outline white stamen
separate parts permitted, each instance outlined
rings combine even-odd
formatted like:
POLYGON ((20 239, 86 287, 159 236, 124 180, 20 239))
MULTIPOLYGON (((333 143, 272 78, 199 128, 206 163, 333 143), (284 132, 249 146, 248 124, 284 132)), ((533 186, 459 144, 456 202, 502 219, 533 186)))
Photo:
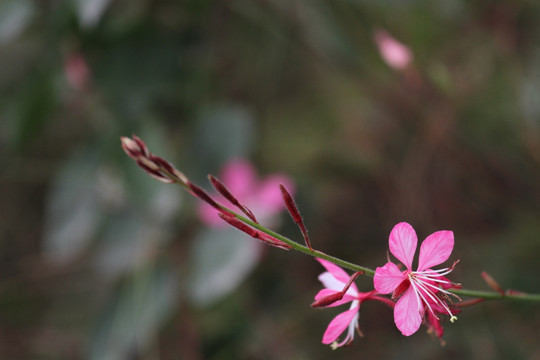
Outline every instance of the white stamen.
MULTIPOLYGON (((455 321, 457 317, 453 315, 445 301, 439 298, 436 294, 437 291, 450 295, 455 295, 459 300, 458 296, 440 287, 430 283, 430 281, 446 284, 451 282, 439 278, 441 274, 433 274, 435 271, 412 272, 409 274, 409 278, 411 285, 417 295, 417 300, 420 304, 420 298, 433 316, 438 319, 439 319, 436 315, 429 302, 427 301, 426 296, 433 302, 445 310, 451 317, 451 322, 455 321)), ((440 269, 444 271, 448 269, 440 269)))

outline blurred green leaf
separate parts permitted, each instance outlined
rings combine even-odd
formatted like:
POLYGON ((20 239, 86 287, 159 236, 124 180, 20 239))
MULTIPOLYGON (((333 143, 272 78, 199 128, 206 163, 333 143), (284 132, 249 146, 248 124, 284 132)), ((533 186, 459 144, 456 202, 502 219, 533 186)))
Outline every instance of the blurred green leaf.
POLYGON ((73 0, 76 8, 80 23, 82 28, 90 29, 96 26, 99 22, 105 11, 112 1, 113 0, 73 0))
POLYGON ((0 4, 0 45, 5 44, 17 38, 25 29, 29 24, 35 12, 35 6, 33 1, 29 0, 3 0, 0 4))
POLYGON ((249 111, 243 107, 230 105, 222 105, 207 107, 202 110, 194 131, 193 144, 193 151, 194 163, 199 164, 197 170, 205 172, 197 174, 200 178, 205 177, 209 169, 217 169, 228 160, 232 158, 247 158, 252 146, 254 142, 253 135, 254 137, 253 117, 249 111))
POLYGON ((206 229, 194 240, 191 258, 192 263, 191 268, 189 286, 189 294, 193 302, 199 306, 207 306, 233 291, 249 274, 258 262, 263 245, 257 241, 233 228, 231 227, 206 229))
POLYGON ((97 166, 97 158, 95 152, 87 149, 76 153, 66 161, 63 167, 56 175, 52 182, 46 205, 46 214, 43 246, 45 258, 56 263, 65 263, 77 256, 86 248, 93 237, 101 217, 101 211, 95 177, 97 166))
POLYGON ((26 82, 25 86, 18 98, 19 101, 16 106, 16 111, 15 118, 16 122, 15 143, 16 147, 23 148, 38 136, 46 125, 57 103, 56 93, 53 84, 53 78, 50 73, 44 72, 38 72, 26 82))
POLYGON ((94 265, 104 277, 115 278, 130 272, 154 260, 156 253, 171 239, 172 235, 167 229, 172 218, 176 214, 180 204, 179 199, 178 188, 171 186, 162 186, 157 188, 151 203, 148 207, 149 213, 145 216, 133 209, 128 210, 110 217, 95 253, 94 265))
POLYGON ((168 266, 160 265, 153 268, 146 268, 133 274, 124 284, 117 295, 109 303, 100 320, 92 341, 90 359, 103 360, 127 359, 137 354, 142 355, 157 334, 159 328, 167 318, 178 306, 179 293, 178 280, 173 271, 168 266))

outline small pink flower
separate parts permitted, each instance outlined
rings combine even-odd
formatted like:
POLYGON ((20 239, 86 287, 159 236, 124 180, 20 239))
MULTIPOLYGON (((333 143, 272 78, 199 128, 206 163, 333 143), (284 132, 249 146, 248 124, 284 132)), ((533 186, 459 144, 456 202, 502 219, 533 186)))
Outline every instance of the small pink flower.
MULTIPOLYGON (((374 286, 377 291, 383 294, 393 293, 394 298, 400 297, 394 309, 394 322, 403 335, 408 336, 413 334, 420 328, 426 308, 431 316, 438 320, 436 313, 445 313, 449 315, 452 322, 457 319, 447 303, 447 299, 447 295, 456 296, 445 289, 455 286, 444 276, 452 271, 453 267, 435 270, 430 267, 444 263, 449 257, 454 247, 454 237, 452 231, 439 231, 432 234, 425 239, 421 245, 417 270, 412 272, 412 262, 417 248, 417 236, 412 226, 407 223, 403 222, 396 225, 392 230, 389 237, 389 244, 390 252, 405 265, 406 270, 402 271, 393 262, 388 262, 382 267, 377 267, 374 278, 374 286), (446 298, 442 297, 439 293, 443 294, 446 298)), ((431 325, 438 325, 431 321, 431 325)))
MULTIPOLYGON (((239 201, 253 212, 257 218, 263 222, 272 218, 285 208, 282 197, 279 185, 282 184, 289 189, 293 189, 292 181, 287 176, 279 174, 273 174, 262 180, 258 179, 253 167, 247 160, 237 159, 229 162, 225 165, 219 178, 228 189, 239 201)), ((210 226, 217 227, 227 225, 217 215, 218 211, 211 206, 205 203, 200 203, 198 210, 199 218, 206 224, 210 226)), ((228 206, 233 204, 217 193, 213 198, 218 202, 228 206)))
POLYGON ((391 67, 397 70, 403 70, 412 62, 412 53, 409 48, 395 39, 387 32, 383 30, 377 30, 374 35, 374 39, 378 47, 381 56, 386 63, 391 67))
POLYGON ((85 59, 81 53, 75 53, 67 56, 64 62, 64 72, 69 84, 74 88, 79 91, 84 90, 88 86, 90 79, 90 72, 89 68, 85 59))
MULTIPOLYGON (((379 300, 391 306, 395 304, 390 300, 379 296, 375 290, 368 292, 359 292, 354 282, 353 282, 341 299, 331 303, 324 307, 332 307, 351 302, 349 310, 342 312, 333 319, 328 326, 323 336, 322 343, 327 345, 331 344, 332 348, 336 348, 344 345, 349 345, 354 339, 354 334, 355 330, 361 335, 358 324, 360 305, 367 300, 379 300), (347 333, 344 339, 338 343, 337 339, 347 329, 347 333)), ((315 297, 315 301, 330 297, 342 291, 351 278, 342 268, 328 261, 321 259, 316 259, 326 268, 327 272, 322 273, 318 278, 325 287, 325 289, 320 290, 315 297)))

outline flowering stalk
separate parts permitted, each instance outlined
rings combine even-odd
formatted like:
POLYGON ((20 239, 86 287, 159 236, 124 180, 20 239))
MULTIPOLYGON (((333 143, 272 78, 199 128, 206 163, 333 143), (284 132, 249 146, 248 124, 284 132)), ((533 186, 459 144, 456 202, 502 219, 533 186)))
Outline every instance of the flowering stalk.
MULTIPOLYGON (((195 196, 206 202, 220 212, 222 218, 230 224, 251 235, 257 233, 258 238, 270 245, 286 249, 292 249, 314 257, 325 260, 342 267, 369 277, 374 277, 375 271, 367 267, 361 266, 327 254, 318 250, 313 249, 310 242, 302 220, 294 202, 288 201, 288 195, 284 194, 286 205, 294 220, 300 227, 307 246, 301 244, 275 232, 258 223, 251 211, 241 204, 232 203, 241 210, 244 215, 239 214, 216 201, 202 189, 190 181, 186 176, 167 161, 160 157, 150 153, 146 145, 141 139, 134 135, 132 138, 121 137, 122 147, 128 156, 134 159, 139 166, 151 176, 164 183, 170 184, 175 183, 182 186, 195 196), (245 228, 241 224, 245 224, 245 228)), ((471 304, 479 302, 478 299, 491 300, 499 300, 503 299, 540 302, 540 294, 531 294, 509 289, 505 291, 481 291, 458 288, 448 288, 444 291, 460 296, 467 296, 475 298, 470 301, 471 304)), ((235 198, 217 179, 211 177, 211 181, 214 186, 226 199, 229 195, 235 198)), ((433 279, 433 274, 418 274, 433 279)))

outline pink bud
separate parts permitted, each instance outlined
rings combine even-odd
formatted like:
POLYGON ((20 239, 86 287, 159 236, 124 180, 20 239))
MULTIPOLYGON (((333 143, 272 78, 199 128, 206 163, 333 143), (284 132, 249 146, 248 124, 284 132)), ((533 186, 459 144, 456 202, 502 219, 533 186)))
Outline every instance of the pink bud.
POLYGON ((332 294, 331 294, 313 302, 311 305, 313 307, 325 307, 330 305, 342 299, 345 293, 341 292, 337 292, 332 294))
POLYGON ((214 187, 221 195, 235 206, 241 210, 247 217, 257 224, 258 222, 253 213, 245 206, 241 204, 238 200, 227 188, 227 187, 216 178, 209 174, 209 179, 214 187))
POLYGON ((302 217, 295 203, 293 198, 283 185, 279 185, 282 195, 283 200, 288 210, 292 217, 294 222, 298 225, 301 231, 305 241, 307 247, 312 251, 313 251, 309 237, 302 217))
POLYGON ((253 228, 244 223, 238 219, 234 216, 223 213, 218 213, 218 216, 226 222, 254 238, 258 239, 264 242, 269 245, 287 250, 291 249, 292 247, 284 242, 265 233, 259 230, 253 228))
POLYGON ((383 30, 377 30, 374 35, 374 39, 378 47, 381 56, 386 63, 391 67, 397 70, 403 70, 412 62, 412 54, 409 48, 395 39, 387 32, 383 30))

